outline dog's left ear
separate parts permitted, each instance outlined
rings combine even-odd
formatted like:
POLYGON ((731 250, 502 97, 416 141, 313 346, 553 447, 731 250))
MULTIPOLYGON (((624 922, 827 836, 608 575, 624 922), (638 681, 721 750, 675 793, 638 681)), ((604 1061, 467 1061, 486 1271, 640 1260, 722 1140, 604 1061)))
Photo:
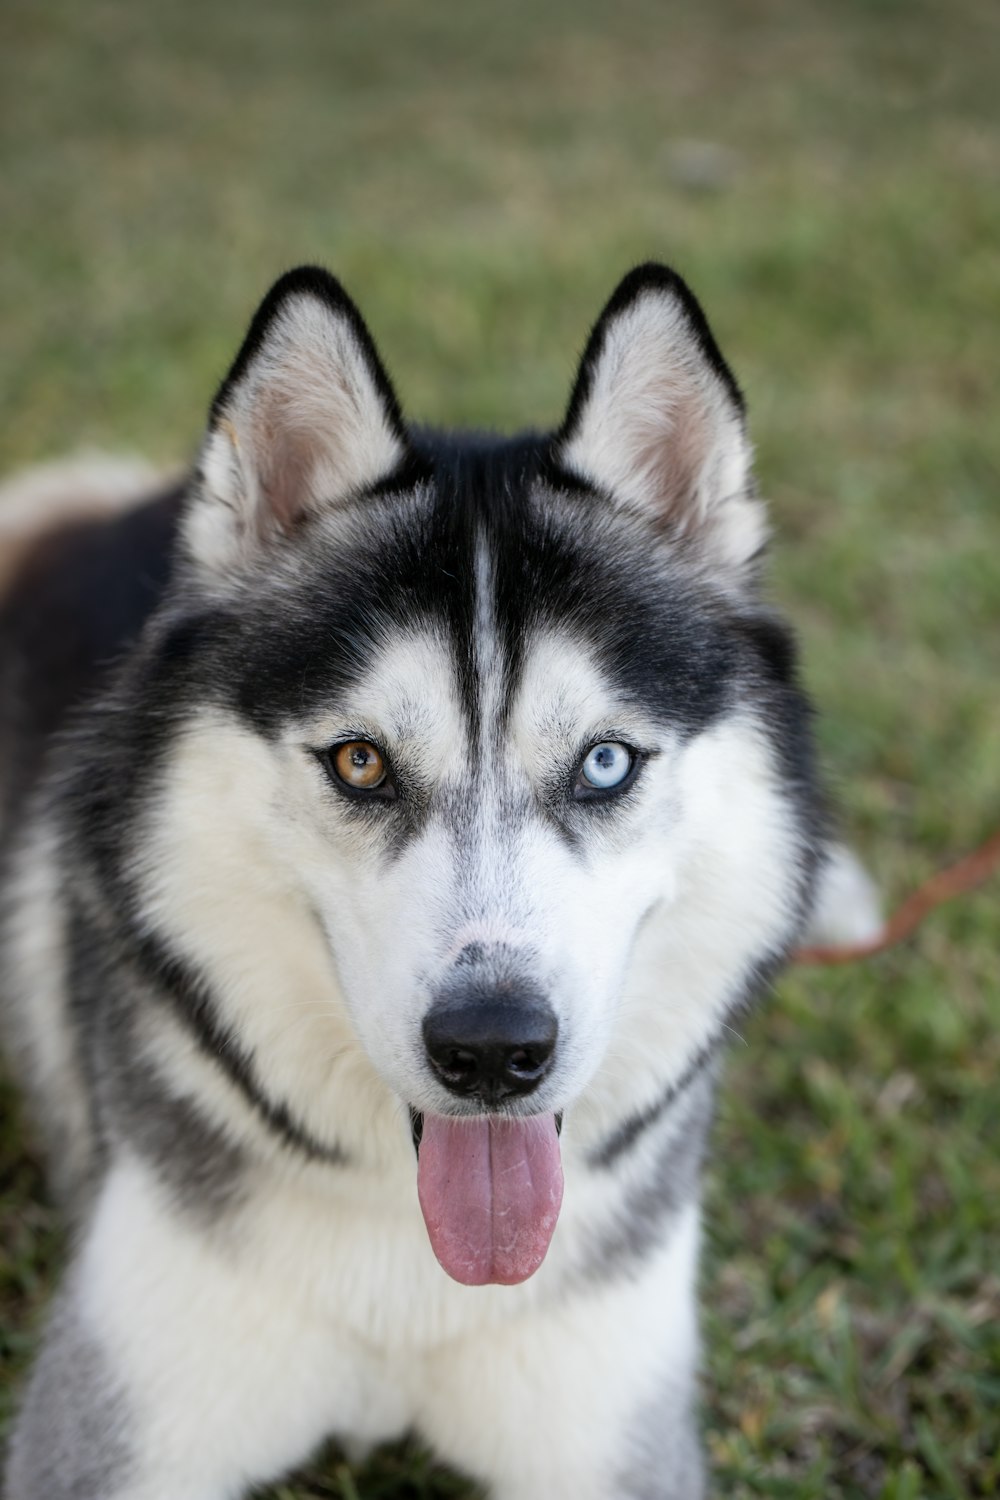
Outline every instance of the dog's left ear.
POLYGON ((310 514, 335 507, 392 474, 407 454, 407 441, 398 403, 362 317, 334 277, 320 268, 302 267, 287 273, 273 286, 254 317, 240 352, 214 401, 184 527, 184 544, 200 572, 236 575, 310 514))
POLYGON ((641 512, 670 535, 689 544, 728 581, 741 582, 766 540, 765 508, 753 495, 750 473, 751 449, 747 438, 742 395, 715 342, 698 302, 680 277, 666 267, 652 264, 638 267, 621 282, 595 326, 583 356, 565 422, 557 435, 556 450, 560 463, 609 495, 615 503, 641 512))

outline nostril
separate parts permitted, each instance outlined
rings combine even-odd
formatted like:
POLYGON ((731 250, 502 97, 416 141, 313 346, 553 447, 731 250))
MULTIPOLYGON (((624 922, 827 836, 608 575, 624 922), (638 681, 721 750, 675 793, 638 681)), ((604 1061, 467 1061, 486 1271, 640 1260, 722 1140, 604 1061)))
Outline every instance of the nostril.
POLYGON ((519 1047, 508 1053, 505 1062, 508 1073, 525 1080, 530 1080, 538 1077, 544 1069, 552 1052, 552 1047, 548 1045, 532 1047, 519 1047))
POLYGON ((434 1060, 442 1072, 459 1079, 467 1080, 472 1078, 478 1073, 480 1064, 477 1055, 468 1049, 460 1048, 452 1048, 434 1060))

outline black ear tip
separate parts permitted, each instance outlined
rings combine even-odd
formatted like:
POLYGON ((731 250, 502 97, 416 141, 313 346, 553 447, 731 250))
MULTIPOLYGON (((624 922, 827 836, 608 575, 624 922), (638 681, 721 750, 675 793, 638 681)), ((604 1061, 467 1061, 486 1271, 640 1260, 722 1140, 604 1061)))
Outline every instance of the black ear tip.
POLYGON ((293 284, 300 279, 305 282, 333 283, 339 285, 338 280, 329 268, 317 262, 305 262, 298 265, 291 267, 280 275, 273 286, 278 287, 285 283, 293 284))
POLYGON ((263 331, 286 302, 297 297, 310 298, 321 303, 331 311, 348 317, 355 323, 363 326, 360 313, 338 279, 325 267, 312 264, 304 264, 286 271, 273 283, 258 306, 251 323, 250 333, 263 331))
POLYGON ((686 307, 692 304, 700 308, 692 291, 682 276, 672 268, 661 262, 647 261, 634 267, 619 282, 605 307, 602 317, 625 308, 647 291, 654 291, 677 297, 686 307))
POLYGON ((741 390, 717 343, 701 304, 683 277, 676 270, 662 263, 649 261, 635 267, 623 277, 600 315, 584 358, 584 364, 597 353, 609 322, 645 295, 652 294, 670 298, 681 306, 692 334, 705 358, 723 384, 741 414, 745 414, 746 404, 741 390))

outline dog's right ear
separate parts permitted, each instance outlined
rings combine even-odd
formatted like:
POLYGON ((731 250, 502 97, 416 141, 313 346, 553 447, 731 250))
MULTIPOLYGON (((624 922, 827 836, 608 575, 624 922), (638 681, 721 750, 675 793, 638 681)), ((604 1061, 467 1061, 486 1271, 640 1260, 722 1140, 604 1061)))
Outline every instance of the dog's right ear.
POLYGON ((361 315, 333 276, 320 268, 302 267, 287 273, 273 286, 256 313, 242 347, 213 404, 183 533, 184 547, 199 572, 217 576, 237 575, 281 536, 291 533, 305 517, 338 505, 394 473, 407 455, 407 441, 398 403, 361 315))

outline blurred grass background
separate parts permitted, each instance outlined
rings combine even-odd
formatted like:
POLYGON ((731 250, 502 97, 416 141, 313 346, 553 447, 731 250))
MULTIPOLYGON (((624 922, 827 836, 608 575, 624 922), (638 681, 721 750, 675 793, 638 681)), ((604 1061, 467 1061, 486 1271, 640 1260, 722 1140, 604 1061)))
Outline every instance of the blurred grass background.
MULTIPOLYGON (((798 624, 825 751, 849 829, 892 901, 1000 824, 1000 336, 1000 12, 994 0, 721 0, 450 3, 178 0, 4 0, 0 14, 0 458, 4 469, 87 445, 138 450, 170 462, 193 451, 206 405, 257 299, 279 271, 308 258, 330 264, 361 303, 412 416, 506 427, 557 421, 586 328, 621 272, 649 255, 672 262, 694 285, 748 394, 761 482, 775 519, 774 593, 798 624)), ((729 1496, 960 1498, 1000 1493, 1000 1001, 996 883, 936 915, 912 944, 860 968, 792 972, 733 1049, 707 1198, 705 1424, 717 1492, 729 1496)), ((0 1128, 0 1418, 9 1408, 62 1247, 8 1088, 0 1128)), ((468 1494, 419 1455, 402 1451, 354 1471, 334 1456, 274 1495, 367 1500, 468 1494)))

